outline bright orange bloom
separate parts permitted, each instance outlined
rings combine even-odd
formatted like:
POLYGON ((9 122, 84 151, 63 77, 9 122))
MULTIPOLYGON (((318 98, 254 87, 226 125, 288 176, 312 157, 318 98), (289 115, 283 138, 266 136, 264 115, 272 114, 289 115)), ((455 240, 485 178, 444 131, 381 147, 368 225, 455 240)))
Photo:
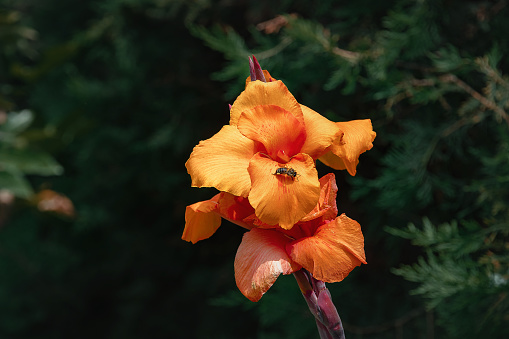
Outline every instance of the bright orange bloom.
POLYGON ((256 217, 268 225, 278 225, 285 229, 290 229, 316 206, 321 191, 314 160, 319 159, 336 169, 347 169, 354 176, 359 154, 371 148, 375 136, 369 120, 357 122, 335 123, 330 121, 314 111, 298 103, 282 82, 272 78, 268 72, 264 71, 264 78, 269 82, 255 81, 247 81, 245 91, 241 93, 232 106, 230 112, 230 123, 209 139, 201 142, 195 147, 186 165, 194 187, 213 187, 236 196, 248 198, 255 211, 256 217), (276 172, 282 168, 288 170, 293 168, 293 172, 276 172), (284 173, 294 173, 293 177, 284 173))
POLYGON ((250 300, 257 302, 272 285, 280 274, 290 274, 303 268, 309 271, 316 279, 326 282, 337 282, 343 280, 351 270, 362 263, 366 263, 364 251, 364 240, 359 223, 343 215, 337 216, 336 197, 337 189, 334 174, 328 174, 319 180, 320 190, 316 206, 290 230, 265 224, 256 217, 254 208, 249 205, 247 199, 233 196, 228 193, 220 193, 210 200, 189 206, 186 212, 186 225, 182 239, 194 242, 211 236, 219 226, 221 216, 250 230, 245 234, 237 252, 234 266, 237 285, 240 291, 250 300))

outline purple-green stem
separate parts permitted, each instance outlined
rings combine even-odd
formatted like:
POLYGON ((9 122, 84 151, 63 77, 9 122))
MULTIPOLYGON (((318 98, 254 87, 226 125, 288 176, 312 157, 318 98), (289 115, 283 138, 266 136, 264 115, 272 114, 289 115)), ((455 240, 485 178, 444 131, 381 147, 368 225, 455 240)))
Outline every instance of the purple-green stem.
POLYGON ((321 339, 345 339, 342 323, 338 313, 332 301, 330 292, 326 287, 324 282, 318 280, 312 277, 312 276, 305 268, 293 273, 296 279, 303 296, 306 301, 311 312, 314 316, 316 321, 319 334, 321 339))

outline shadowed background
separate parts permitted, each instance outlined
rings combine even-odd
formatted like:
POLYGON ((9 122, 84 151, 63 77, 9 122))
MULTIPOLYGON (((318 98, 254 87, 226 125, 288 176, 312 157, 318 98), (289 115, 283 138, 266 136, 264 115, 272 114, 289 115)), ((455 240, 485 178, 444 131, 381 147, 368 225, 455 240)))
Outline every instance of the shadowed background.
MULTIPOLYGON (((106 0, 102 1, 2 0, 0 14, 0 338, 318 338, 317 328, 292 276, 280 277, 258 304, 246 300, 234 285, 233 261, 244 230, 225 221, 213 237, 193 245, 181 240, 186 205, 212 197, 216 190, 191 188, 184 164, 196 143, 213 135, 229 121, 228 106, 242 90, 249 71, 247 57, 253 52, 275 78, 283 80, 298 101, 334 121, 371 118, 377 135, 373 149, 361 156, 356 177, 336 170, 339 211, 358 221, 363 227, 368 265, 356 268, 342 283, 328 284, 349 338, 504 338, 509 327, 509 225, 509 114, 508 52, 509 8, 507 1, 281 1, 106 0)), ((318 162, 320 176, 332 171, 318 162)))

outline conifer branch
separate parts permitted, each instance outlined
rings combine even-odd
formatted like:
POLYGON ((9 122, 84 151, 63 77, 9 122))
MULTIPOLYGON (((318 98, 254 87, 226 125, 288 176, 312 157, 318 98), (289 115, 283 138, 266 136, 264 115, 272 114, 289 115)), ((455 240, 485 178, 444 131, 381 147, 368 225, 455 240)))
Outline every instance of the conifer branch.
POLYGON ((492 110, 497 113, 500 117, 504 119, 509 127, 509 117, 507 113, 494 102, 490 100, 475 90, 456 76, 452 74, 447 74, 438 78, 443 82, 448 83, 453 83, 462 89, 487 108, 492 110))
POLYGON ((267 50, 260 52, 256 53, 256 54, 260 60, 267 59, 276 55, 283 51, 283 50, 293 42, 293 39, 289 37, 285 37, 277 45, 267 50))
POLYGON ((360 53, 347 50, 343 49, 341 49, 338 47, 334 47, 331 52, 346 59, 350 61, 354 62, 358 61, 361 55, 360 53))

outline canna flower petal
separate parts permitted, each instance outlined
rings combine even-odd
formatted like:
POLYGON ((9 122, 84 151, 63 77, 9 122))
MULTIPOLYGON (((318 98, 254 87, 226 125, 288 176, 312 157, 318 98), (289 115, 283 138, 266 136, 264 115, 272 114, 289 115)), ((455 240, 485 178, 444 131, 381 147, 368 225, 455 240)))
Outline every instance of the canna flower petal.
POLYGON ((252 183, 252 188, 248 197, 250 204, 254 207, 256 215, 262 222, 271 225, 279 224, 283 229, 291 229, 293 225, 310 212, 316 205, 320 196, 320 186, 314 161, 309 155, 300 153, 295 156, 286 164, 282 164, 265 157, 258 153, 251 159, 248 169, 252 183), (297 177, 293 178, 285 174, 279 175, 275 175, 277 169, 282 167, 291 168, 296 171, 297 177))
MULTIPOLYGON (((326 165, 334 169, 339 170, 343 170, 347 169, 347 168, 343 159, 334 154, 332 151, 328 151, 318 159, 326 165)), ((358 158, 354 165, 352 166, 355 168, 359 162, 358 158)), ((355 169, 354 175, 355 175, 356 171, 355 169)))
POLYGON ((323 220, 331 220, 336 217, 338 212, 336 202, 336 198, 338 189, 336 184, 335 177, 334 173, 330 173, 319 179, 320 185, 320 196, 317 204, 314 209, 305 216, 300 222, 306 222, 322 217, 323 220))
POLYGON ((303 113, 305 127, 307 133, 305 142, 300 152, 308 154, 314 159, 316 159, 323 155, 327 148, 332 145, 334 141, 342 139, 343 132, 337 124, 327 119, 313 110, 303 105, 300 105, 303 113))
POLYGON ((257 302, 263 295, 273 284, 277 279, 280 274, 289 274, 301 269, 300 265, 293 262, 289 257, 285 251, 285 247, 291 240, 283 234, 272 230, 261 230, 255 228, 244 234, 243 238, 236 255, 234 265, 236 283, 242 294, 252 301, 257 302))
POLYGON ((196 203, 186 207, 185 219, 186 223, 182 236, 183 240, 194 243, 209 238, 219 227, 221 223, 221 218, 218 214, 214 213, 218 206, 218 201, 220 198, 221 193, 214 196, 212 199, 196 203))
POLYGON ((359 161, 358 159, 361 153, 371 149, 373 146, 372 142, 373 142, 376 136, 376 132, 373 131, 371 121, 369 118, 364 120, 357 120, 345 122, 338 122, 336 123, 344 133, 342 141, 334 143, 330 148, 330 152, 326 154, 319 159, 325 164, 335 169, 347 169, 350 175, 354 176, 356 173, 356 167, 359 161))
POLYGON ((280 107, 294 115, 303 124, 303 117, 301 108, 294 97, 287 88, 281 81, 275 81, 264 83, 260 81, 256 81, 252 82, 248 82, 245 89, 238 97, 233 104, 230 111, 230 126, 236 126, 242 113, 259 105, 275 105, 280 107))
POLYGON ((249 139, 258 141, 263 144, 270 158, 277 160, 279 152, 286 155, 286 159, 279 159, 285 162, 292 156, 296 155, 300 150, 306 139, 306 131, 304 125, 293 115, 288 111, 278 106, 272 105, 259 105, 243 112, 240 117, 237 126, 240 132, 249 139))
POLYGON ((256 215, 254 212, 253 214, 245 218, 243 221, 248 224, 260 229, 280 229, 279 225, 275 224, 276 225, 270 225, 261 221, 256 215))
POLYGON ((245 219, 254 214, 254 209, 249 203, 247 198, 242 197, 238 197, 226 192, 221 192, 221 196, 218 202, 217 213, 223 218, 231 222, 247 229, 250 229, 254 226, 249 222, 245 222, 245 219))
POLYGON ((364 249, 364 239, 362 234, 360 225, 355 221, 343 214, 334 220, 326 223, 318 228, 314 236, 298 239, 287 245, 286 249, 292 259, 307 270, 312 273, 313 277, 324 282, 338 282, 344 279, 354 268, 362 263, 366 264, 364 249))
POLYGON ((237 196, 247 197, 251 188, 251 181, 247 170, 251 157, 257 152, 255 142, 247 138, 240 133, 236 127, 230 126, 224 126, 221 130, 209 139, 200 142, 193 150, 189 159, 186 163, 186 168, 192 179, 192 187, 214 187, 221 191, 225 191, 237 196))

